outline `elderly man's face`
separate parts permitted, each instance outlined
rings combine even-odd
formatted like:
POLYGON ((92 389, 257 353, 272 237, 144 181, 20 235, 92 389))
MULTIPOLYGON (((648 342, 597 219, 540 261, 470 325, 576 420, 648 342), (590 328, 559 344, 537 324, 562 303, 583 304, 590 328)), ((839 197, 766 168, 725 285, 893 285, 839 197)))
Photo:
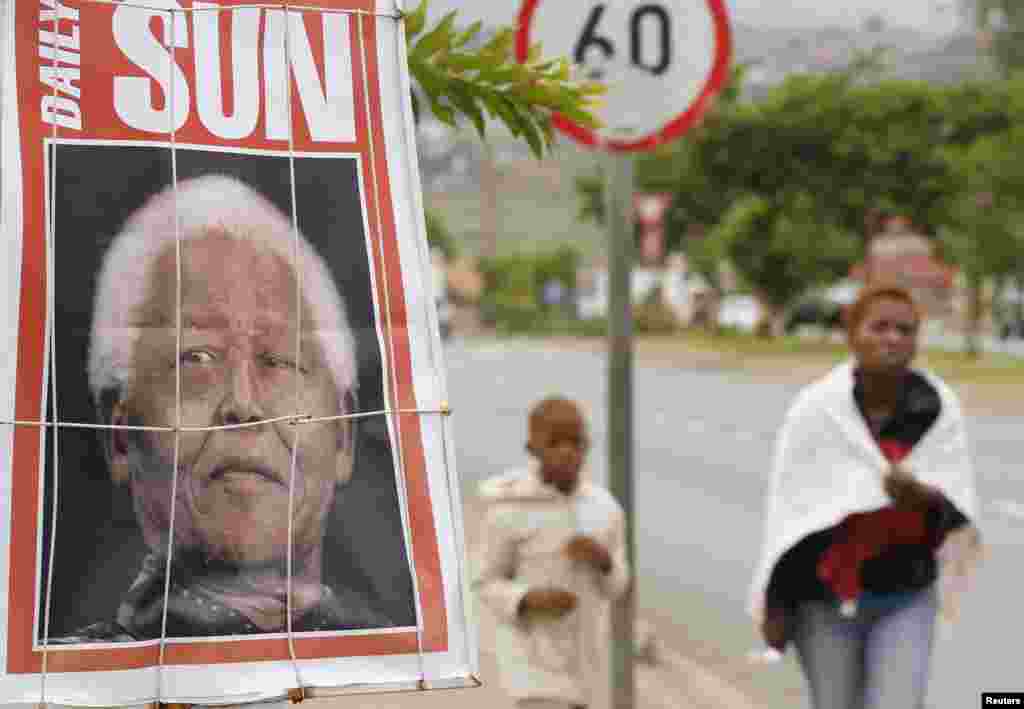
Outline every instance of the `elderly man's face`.
MULTIPOLYGON (((214 232, 182 244, 181 424, 185 427, 231 426, 300 413, 318 417, 338 415, 342 409, 334 382, 312 330, 312 317, 304 303, 302 313, 303 333, 300 359, 296 360, 296 284, 292 269, 283 259, 251 242, 214 232)), ((274 563, 284 558, 287 546, 289 484, 296 432, 300 436, 295 463, 293 540, 300 554, 319 545, 336 484, 350 478, 352 461, 347 422, 295 425, 282 422, 232 429, 181 433, 179 446, 176 539, 179 545, 202 548, 211 558, 242 564, 274 563)), ((128 395, 115 407, 114 422, 132 425, 175 426, 176 418, 175 256, 173 246, 160 257, 152 275, 151 297, 141 318, 146 327, 135 349, 136 376, 128 395)), ((150 546, 166 544, 174 451, 174 434, 115 432, 111 443, 114 477, 130 477, 138 516, 150 546)))

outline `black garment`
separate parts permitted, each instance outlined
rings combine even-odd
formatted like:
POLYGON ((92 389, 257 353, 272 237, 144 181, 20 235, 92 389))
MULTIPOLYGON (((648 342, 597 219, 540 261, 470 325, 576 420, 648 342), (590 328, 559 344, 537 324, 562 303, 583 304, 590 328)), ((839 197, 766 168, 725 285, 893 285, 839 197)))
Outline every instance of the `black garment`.
MULTIPOLYGON (((897 593, 924 589, 936 580, 938 572, 934 549, 949 532, 966 524, 968 520, 950 500, 942 494, 940 502, 926 512, 926 522, 934 545, 894 545, 863 564, 861 571, 862 584, 865 592, 876 594, 897 593)), ((766 594, 767 605, 791 611, 803 601, 838 602, 833 590, 817 577, 817 565, 831 545, 838 529, 837 525, 805 537, 785 553, 773 569, 766 594)), ((897 442, 909 449, 918 443, 935 423, 941 412, 941 399, 934 387, 920 374, 910 371, 893 415, 881 426, 876 440, 897 442)), ((855 373, 854 399, 866 422, 863 390, 859 373, 855 373)))
MULTIPOLYGON (((141 572, 122 600, 115 620, 94 623, 69 636, 49 640, 55 644, 76 644, 96 642, 128 642, 161 638, 165 581, 165 559, 151 554, 145 559, 141 572)), ((203 565, 193 559, 189 562, 173 564, 171 574, 172 582, 168 594, 166 638, 233 636, 285 631, 262 631, 241 613, 194 588, 192 583, 203 565)), ((364 598, 353 592, 336 591, 322 585, 320 603, 292 621, 292 631, 296 633, 394 627, 395 623, 372 608, 364 598)))

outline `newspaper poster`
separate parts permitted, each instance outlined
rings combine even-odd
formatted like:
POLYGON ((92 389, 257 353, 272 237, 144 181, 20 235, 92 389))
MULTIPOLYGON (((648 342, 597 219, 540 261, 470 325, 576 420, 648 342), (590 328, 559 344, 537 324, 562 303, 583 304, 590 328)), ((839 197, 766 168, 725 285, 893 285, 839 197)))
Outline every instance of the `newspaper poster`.
POLYGON ((13 0, 4 6, 0 335, 5 355, 0 378, 0 615, 0 701, 112 706, 149 702, 226 703, 341 692, 462 686, 475 683, 475 632, 467 614, 461 511, 420 191, 401 8, 394 0, 315 0, 282 4, 172 0, 13 0))

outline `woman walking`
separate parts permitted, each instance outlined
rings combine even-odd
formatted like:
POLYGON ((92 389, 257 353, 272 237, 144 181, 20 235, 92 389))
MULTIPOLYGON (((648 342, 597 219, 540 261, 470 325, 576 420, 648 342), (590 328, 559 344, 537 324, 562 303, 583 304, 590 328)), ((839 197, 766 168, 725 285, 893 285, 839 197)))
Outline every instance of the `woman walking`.
POLYGON ((848 312, 847 332, 853 358, 803 390, 788 411, 777 441, 766 511, 764 547, 752 588, 751 610, 768 645, 781 652, 793 642, 816 709, 874 709, 923 706, 937 612, 953 617, 956 597, 981 547, 975 524, 975 492, 964 423, 957 397, 939 378, 910 366, 916 354, 920 314, 912 295, 898 287, 878 287, 866 290, 848 312))

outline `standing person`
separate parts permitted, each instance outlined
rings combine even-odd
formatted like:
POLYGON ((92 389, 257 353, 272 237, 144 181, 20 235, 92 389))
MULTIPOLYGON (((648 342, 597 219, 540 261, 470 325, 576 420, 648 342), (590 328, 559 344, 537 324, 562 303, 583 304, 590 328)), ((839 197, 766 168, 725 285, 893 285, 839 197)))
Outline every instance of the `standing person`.
POLYGON ((498 618, 497 650, 503 686, 523 709, 586 707, 591 701, 590 689, 602 681, 600 666, 607 647, 607 603, 626 591, 630 575, 624 544, 624 517, 622 509, 607 490, 582 478, 582 469, 589 443, 584 419, 576 403, 562 398, 549 398, 537 404, 529 415, 527 449, 535 461, 528 469, 495 477, 482 483, 480 493, 487 506, 481 568, 475 581, 482 600, 498 618))
POLYGON ((764 548, 752 589, 751 610, 768 645, 781 653, 792 640, 816 709, 922 707, 926 691, 936 614, 940 607, 949 618, 955 613, 954 601, 980 548, 980 537, 974 524, 975 492, 963 417, 956 395, 937 376, 911 366, 916 353, 920 314, 912 295, 899 287, 877 287, 864 291, 847 315, 848 343, 854 357, 802 391, 787 414, 777 442, 765 524, 764 548))

